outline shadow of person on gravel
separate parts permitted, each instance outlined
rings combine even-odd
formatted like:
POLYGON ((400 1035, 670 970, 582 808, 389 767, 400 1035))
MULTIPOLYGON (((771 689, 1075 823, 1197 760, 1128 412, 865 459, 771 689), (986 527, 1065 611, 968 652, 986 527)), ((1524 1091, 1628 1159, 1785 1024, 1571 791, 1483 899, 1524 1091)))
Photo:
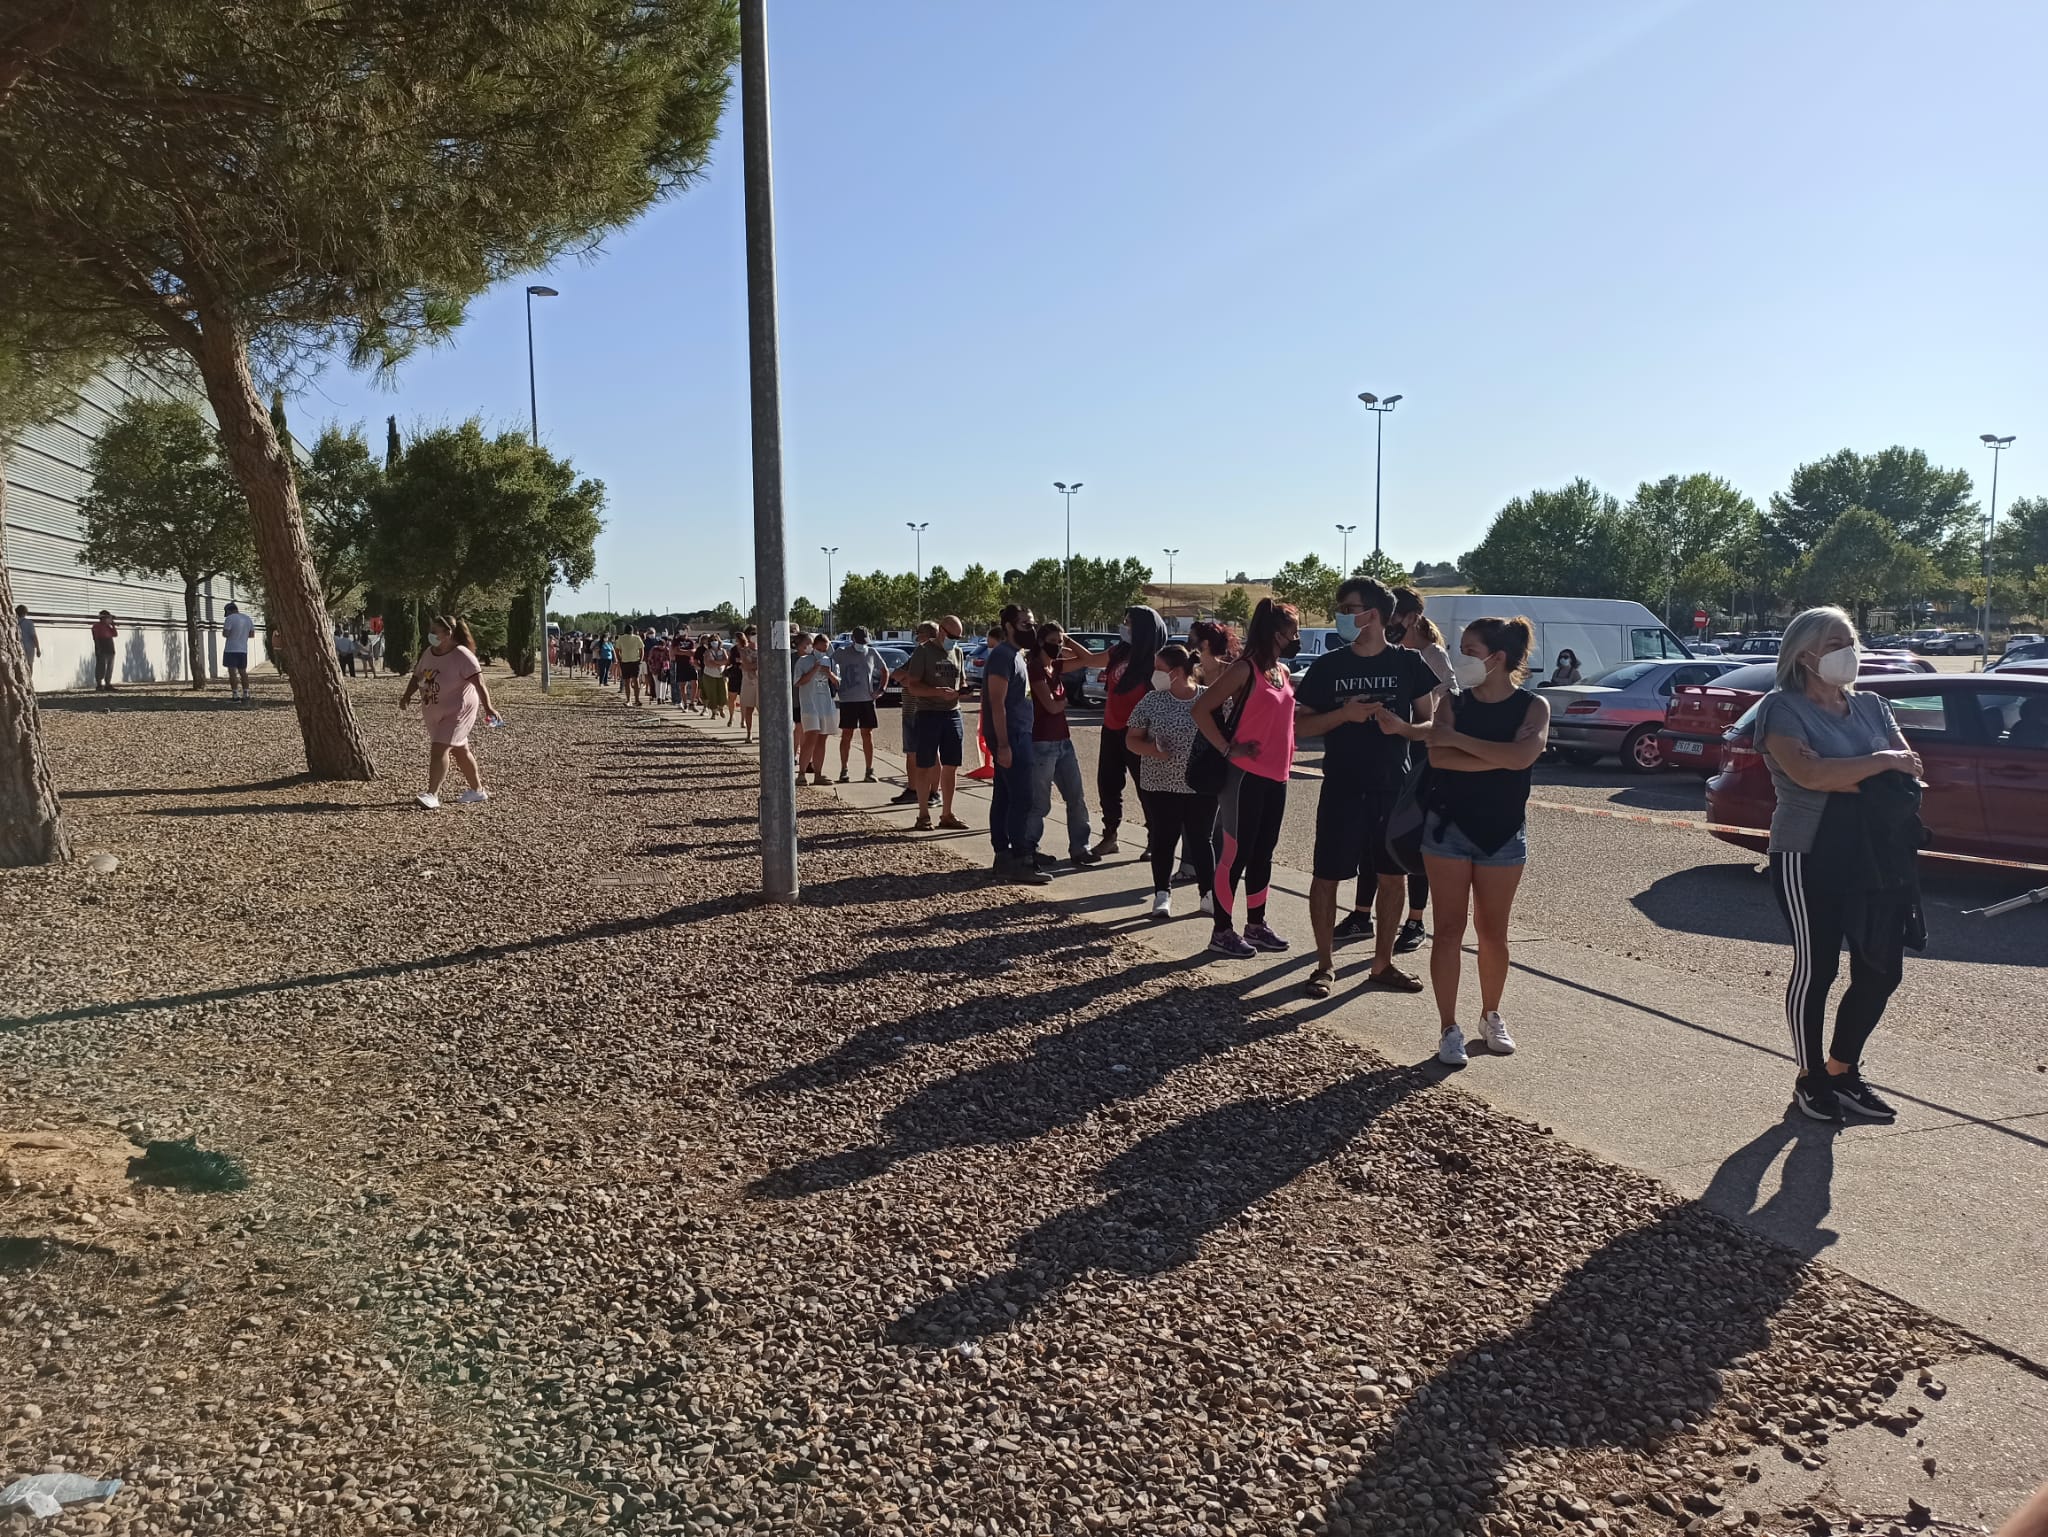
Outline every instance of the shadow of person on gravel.
MULTIPOLYGON (((1326 1514, 1330 1533, 1480 1532, 1502 1496, 1499 1476, 1523 1453, 1584 1448, 1648 1449, 1702 1424, 1721 1398, 1723 1371, 1771 1343, 1772 1321, 1803 1283, 1804 1262, 1690 1202, 1616 1237, 1593 1252, 1519 1328, 1461 1351, 1404 1406, 1364 1467, 1332 1496, 1326 1514)), ((1581 1522, 1600 1512, 1565 1508, 1559 1512, 1581 1522)), ((1689 1511, 1656 1523, 1660 1529, 1689 1520, 1689 1511)))
POLYGON ((842 1040, 825 1055, 750 1085, 742 1092, 750 1098, 791 1095, 839 1086, 903 1058, 913 1046, 946 1044, 1021 1027, 1046 1024, 1071 1011, 1111 1008, 1122 994, 1159 976, 1186 971, 1185 962, 1163 958, 1124 969, 1109 978, 1091 976, 1016 996, 972 996, 934 1007, 919 1007, 896 1019, 871 1025, 842 1040))
POLYGON ((846 1186, 880 1175, 896 1163, 936 1149, 1025 1142, 1115 1104, 1142 1098, 1178 1069, 1296 1027, 1291 1017, 1244 1017, 1239 997, 1230 987, 1180 988, 1131 1006, 1112 1006, 1064 1030, 1039 1037, 1027 1058, 990 1063, 925 1086, 883 1116, 885 1140, 776 1171, 754 1183, 751 1195, 789 1197, 846 1186))
POLYGON ((1060 1213, 1019 1239, 1014 1266, 933 1297, 894 1321, 886 1331, 892 1342, 913 1345, 948 1344, 1009 1329, 1091 1271, 1105 1270, 1133 1277, 1162 1275, 1195 1259, 1205 1237, 1342 1150, 1380 1115, 1430 1081, 1421 1068, 1403 1066, 1360 1072, 1305 1098, 1240 1100, 1206 1111, 1143 1140, 1111 1160, 1096 1176, 1097 1185, 1111 1192, 1104 1201, 1060 1213))

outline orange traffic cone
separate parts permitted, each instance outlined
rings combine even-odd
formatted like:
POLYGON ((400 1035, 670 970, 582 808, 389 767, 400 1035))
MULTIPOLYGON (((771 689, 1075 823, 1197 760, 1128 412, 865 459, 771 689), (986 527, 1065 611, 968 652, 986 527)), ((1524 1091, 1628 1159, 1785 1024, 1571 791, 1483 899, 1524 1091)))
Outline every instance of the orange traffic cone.
POLYGON ((979 766, 967 772, 966 777, 975 780, 992 780, 995 776, 994 764, 985 729, 977 729, 977 745, 980 759, 979 766))

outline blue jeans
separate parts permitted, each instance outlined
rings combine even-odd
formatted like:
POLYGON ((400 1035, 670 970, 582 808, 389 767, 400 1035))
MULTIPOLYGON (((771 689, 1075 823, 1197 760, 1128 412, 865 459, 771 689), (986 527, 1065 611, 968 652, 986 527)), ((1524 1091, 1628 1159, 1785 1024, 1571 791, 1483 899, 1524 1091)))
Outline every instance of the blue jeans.
POLYGON ((1091 835, 1090 822, 1077 755, 1070 739, 1034 742, 1033 791, 1027 834, 1034 848, 1038 843, 1051 808, 1051 791, 1056 782, 1065 804, 1070 855, 1078 855, 1087 849, 1091 835))
POLYGON ((1423 853, 1443 860, 1468 862, 1478 867, 1503 867, 1525 865, 1527 860, 1526 828, 1520 829, 1498 849, 1489 853, 1480 848, 1459 828, 1447 820, 1440 812, 1431 811, 1426 814, 1422 844, 1423 853))
POLYGON ((990 828, 991 840, 996 855, 1023 858, 1035 855, 1037 848, 1036 837, 1031 825, 1035 751, 1031 738, 1011 736, 1011 766, 1006 769, 997 764, 993 785, 990 828))

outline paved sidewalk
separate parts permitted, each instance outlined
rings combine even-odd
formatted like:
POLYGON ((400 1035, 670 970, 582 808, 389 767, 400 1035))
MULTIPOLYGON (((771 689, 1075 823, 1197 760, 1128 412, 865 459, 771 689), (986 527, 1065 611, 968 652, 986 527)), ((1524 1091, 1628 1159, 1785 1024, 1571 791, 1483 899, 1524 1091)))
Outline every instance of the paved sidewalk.
MULTIPOLYGON (((1504 1003, 1521 1049, 1511 1060, 1475 1054, 1460 1087, 1607 1158, 1645 1171, 1783 1243, 1960 1326, 2048 1372, 2048 1080, 2010 1061, 1986 1061, 1893 1035, 1880 1037, 1880 1079, 1903 1109, 1897 1125, 1823 1128, 1787 1112, 1793 1070, 1781 1010, 1782 976, 1732 978, 1720 985, 1609 955, 1521 922, 1512 931, 1515 971, 1504 1003)), ((1337 992, 1328 1000, 1310 1001, 1300 991, 1313 960, 1305 871, 1275 869, 1272 923, 1295 943, 1291 955, 1240 962, 1205 955, 1208 923, 1196 914, 1192 887, 1177 888, 1175 921, 1151 923, 1142 851, 1127 842, 1123 855, 1091 869, 1061 873, 1045 892, 1167 954, 1271 979, 1249 996, 1367 1042, 1396 1062, 1429 1059, 1438 1034, 1432 997, 1362 993, 1370 946, 1340 949, 1337 992)), ((898 735, 893 715, 877 734, 879 784, 855 782, 831 787, 839 799, 906 828, 915 811, 888 803, 900 789, 901 755, 881 749, 898 735)), ((976 830, 944 836, 968 862, 987 862, 987 785, 962 779, 961 816, 976 830)), ((675 714, 679 724, 738 744, 739 733, 699 717, 675 714)), ((1463 976, 1473 1022, 1477 1013, 1475 964, 1468 950, 1463 976)), ((1056 853, 1065 833, 1057 801, 1045 844, 1056 853)), ((1405 961, 1426 972, 1427 948, 1405 961)))

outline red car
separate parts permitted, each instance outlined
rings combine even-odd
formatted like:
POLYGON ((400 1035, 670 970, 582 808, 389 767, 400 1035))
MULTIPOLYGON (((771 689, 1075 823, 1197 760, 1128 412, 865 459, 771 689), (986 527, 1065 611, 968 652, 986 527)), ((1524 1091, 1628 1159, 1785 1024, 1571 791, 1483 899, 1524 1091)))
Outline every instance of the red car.
MULTIPOLYGON (((1933 837, 1929 855, 1959 854, 2048 863, 2048 677, 1990 673, 1897 675, 1867 679, 1858 686, 1887 699, 1907 740, 1923 759, 1923 817, 1933 837)), ((1722 840, 1761 852, 1776 801, 1769 771, 1753 739, 1754 704, 1723 740, 1723 771, 1707 783, 1707 811, 1714 823, 1755 832, 1716 831, 1722 840)))
MULTIPOLYGON (((1681 685, 1674 690, 1658 740, 1664 764, 1710 776, 1722 770, 1724 734, 1775 684, 1776 662, 1763 662, 1735 669, 1703 685, 1681 685)), ((1932 664, 1909 656, 1866 652, 1859 658, 1859 676, 1865 679, 1909 672, 1932 673, 1932 664)))

